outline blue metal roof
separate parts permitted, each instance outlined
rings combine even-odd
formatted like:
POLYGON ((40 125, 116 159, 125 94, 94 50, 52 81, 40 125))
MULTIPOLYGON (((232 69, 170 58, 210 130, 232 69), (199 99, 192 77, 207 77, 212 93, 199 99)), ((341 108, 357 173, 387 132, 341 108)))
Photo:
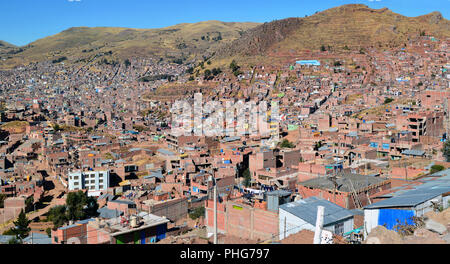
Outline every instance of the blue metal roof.
POLYGON ((52 244, 51 238, 46 234, 36 233, 31 233, 28 237, 24 238, 23 241, 24 243, 41 244, 52 244))
POLYGON ((441 176, 440 178, 436 178, 435 180, 423 181, 424 183, 420 185, 416 186, 411 190, 400 190, 394 193, 393 192, 394 197, 378 202, 363 208, 368 209, 373 209, 395 207, 414 207, 418 205, 434 198, 442 194, 450 191, 450 169, 448 169, 443 171, 433 174, 434 177, 441 176))

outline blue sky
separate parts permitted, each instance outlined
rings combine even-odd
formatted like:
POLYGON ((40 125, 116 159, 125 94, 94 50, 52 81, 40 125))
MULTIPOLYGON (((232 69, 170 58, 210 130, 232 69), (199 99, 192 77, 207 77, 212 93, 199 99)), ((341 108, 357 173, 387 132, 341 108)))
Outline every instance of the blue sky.
POLYGON ((24 45, 41 38, 58 33, 70 27, 85 26, 93 27, 104 26, 139 28, 157 28, 169 26, 181 23, 191 23, 209 20, 218 20, 228 22, 268 22, 289 17, 300 17, 340 5, 352 3, 361 3, 373 8, 387 7, 397 13, 407 16, 417 16, 436 11, 441 12, 445 18, 450 19, 450 0, 228 0, 224 1, 216 0, 0 0, 0 39, 19 46, 24 45))

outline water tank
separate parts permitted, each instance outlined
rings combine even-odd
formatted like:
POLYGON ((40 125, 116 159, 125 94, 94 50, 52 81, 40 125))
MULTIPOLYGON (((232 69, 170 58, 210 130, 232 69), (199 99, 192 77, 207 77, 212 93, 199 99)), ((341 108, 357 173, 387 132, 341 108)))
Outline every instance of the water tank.
POLYGON ((138 226, 138 221, 137 217, 133 215, 133 216, 130 217, 130 225, 133 229, 134 228, 138 226))

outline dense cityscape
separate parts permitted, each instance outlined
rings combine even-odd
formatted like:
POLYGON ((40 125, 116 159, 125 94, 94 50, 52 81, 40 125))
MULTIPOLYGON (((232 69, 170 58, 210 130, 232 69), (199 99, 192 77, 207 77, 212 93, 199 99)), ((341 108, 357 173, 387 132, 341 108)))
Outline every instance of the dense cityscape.
MULTIPOLYGON (((111 54, 97 53, 92 61, 61 57, 0 69, 0 244, 345 244, 450 244, 450 176, 449 111, 450 87, 449 38, 448 29, 443 36, 421 31, 402 45, 384 49, 374 46, 336 48, 323 44, 316 48, 290 54, 275 63, 244 63, 238 59, 231 59, 222 64, 215 63, 215 53, 209 53, 198 59, 185 57, 181 60, 159 56, 119 56, 110 61, 111 54), (214 101, 219 104, 242 102, 260 105, 266 101, 269 106, 264 116, 269 131, 252 130, 248 113, 243 110, 244 130, 238 129, 237 119, 227 119, 222 112, 208 125, 204 122, 214 114, 206 112, 195 112, 194 101, 199 94, 203 103, 214 101), (180 115, 171 106, 181 100, 192 106, 193 114, 189 112, 181 124, 173 121, 180 115), (213 135, 195 132, 194 118, 201 121, 205 132, 208 126, 219 125, 221 131, 213 135), (187 127, 189 134, 174 133, 176 124, 187 127), (278 107, 276 116, 273 106, 274 101, 278 107)), ((0 65, 15 56, 11 53, 0 53, 0 65)))

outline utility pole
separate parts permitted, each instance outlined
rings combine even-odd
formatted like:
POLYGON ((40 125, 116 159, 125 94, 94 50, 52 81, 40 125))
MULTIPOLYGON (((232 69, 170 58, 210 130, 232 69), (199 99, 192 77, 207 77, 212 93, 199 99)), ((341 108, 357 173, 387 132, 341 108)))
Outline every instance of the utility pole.
POLYGON ((214 182, 214 244, 218 244, 217 233, 217 186, 214 182))
POLYGON ((314 244, 321 244, 321 235, 323 226, 324 216, 324 207, 322 206, 318 206, 317 209, 317 216, 315 229, 314 240, 314 244))

